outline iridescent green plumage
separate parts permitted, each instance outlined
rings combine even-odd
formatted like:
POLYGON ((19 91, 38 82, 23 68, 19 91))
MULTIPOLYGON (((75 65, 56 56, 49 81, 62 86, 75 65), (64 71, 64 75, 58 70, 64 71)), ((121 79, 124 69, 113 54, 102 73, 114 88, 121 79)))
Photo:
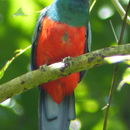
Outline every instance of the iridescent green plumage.
POLYGON ((88 24, 89 18, 88 12, 89 8, 89 0, 55 0, 55 2, 51 5, 49 11, 48 9, 47 16, 49 17, 55 21, 63 22, 64 23, 74 26, 84 26, 82 25, 86 26, 88 24))

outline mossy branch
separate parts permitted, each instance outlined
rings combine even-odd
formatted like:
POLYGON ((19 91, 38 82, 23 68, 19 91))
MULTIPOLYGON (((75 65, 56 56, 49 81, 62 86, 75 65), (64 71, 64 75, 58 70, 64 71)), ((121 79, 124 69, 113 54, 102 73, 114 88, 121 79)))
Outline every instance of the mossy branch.
POLYGON ((74 58, 67 57, 61 62, 52 64, 48 66, 45 65, 40 67, 39 69, 29 72, 11 80, 1 85, 0 86, 0 102, 1 102, 11 97, 21 93, 25 91, 35 87, 43 83, 45 83, 49 81, 57 79, 61 77, 66 76, 70 74, 75 72, 79 72, 84 70, 88 70, 95 67, 100 66, 104 64, 107 64, 107 62, 104 58, 116 55, 125 55, 130 54, 130 44, 125 44, 127 45, 123 45, 105 48, 88 53, 74 58))

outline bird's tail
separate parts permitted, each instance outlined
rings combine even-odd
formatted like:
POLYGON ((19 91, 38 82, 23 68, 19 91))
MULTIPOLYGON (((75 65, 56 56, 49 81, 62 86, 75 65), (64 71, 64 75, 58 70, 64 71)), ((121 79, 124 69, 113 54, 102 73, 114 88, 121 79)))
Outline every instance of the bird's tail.
POLYGON ((69 128, 70 120, 76 119, 74 118, 76 117, 75 110, 75 101, 74 94, 71 96, 66 96, 63 101, 59 104, 55 103, 52 99, 45 91, 41 90, 40 91, 40 97, 39 112, 40 128, 40 130, 68 130, 69 128))

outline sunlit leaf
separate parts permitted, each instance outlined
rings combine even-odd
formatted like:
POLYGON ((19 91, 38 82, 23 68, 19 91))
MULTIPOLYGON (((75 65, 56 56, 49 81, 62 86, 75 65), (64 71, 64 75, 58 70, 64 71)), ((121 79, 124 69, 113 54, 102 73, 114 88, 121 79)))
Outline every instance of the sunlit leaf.
POLYGON ((130 55, 115 55, 117 56, 113 56, 104 58, 104 60, 111 64, 114 63, 116 63, 121 62, 126 60, 130 60, 130 55))
POLYGON ((99 107, 99 106, 96 100, 94 100, 88 99, 90 100, 86 100, 83 104, 83 107, 86 112, 93 113, 98 111, 99 107))
POLYGON ((112 42, 110 45, 114 47, 115 46, 117 46, 117 42, 112 42))
POLYGON ((25 16, 28 15, 24 13, 22 8, 19 8, 14 14, 13 16, 25 16))
POLYGON ((128 61, 124 61, 124 63, 130 65, 130 60, 126 60, 128 61))
POLYGON ((127 82, 126 83, 130 84, 130 67, 128 67, 125 71, 123 75, 123 79, 127 82))
POLYGON ((123 75, 123 78, 119 84, 117 89, 120 90, 122 89, 120 88, 122 88, 124 84, 130 84, 130 67, 128 67, 125 71, 123 75))

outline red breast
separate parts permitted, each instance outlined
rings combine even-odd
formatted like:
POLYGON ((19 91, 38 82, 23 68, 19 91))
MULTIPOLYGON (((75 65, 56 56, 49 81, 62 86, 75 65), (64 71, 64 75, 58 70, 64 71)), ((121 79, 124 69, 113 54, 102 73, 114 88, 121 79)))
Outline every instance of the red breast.
MULTIPOLYGON (((36 65, 39 66, 45 64, 52 64, 52 63, 61 61, 64 57, 70 56, 71 57, 75 57, 80 55, 84 53, 85 48, 86 34, 86 27, 82 26, 83 27, 79 27, 69 26, 69 25, 58 22, 56 22, 52 20, 47 17, 45 17, 42 22, 42 27, 38 40, 36 51, 36 65)), ((64 97, 64 96, 72 94, 79 81, 79 73, 75 73, 68 76, 61 78, 57 80, 46 83, 40 86, 48 92, 55 102, 60 103, 64 97)))

